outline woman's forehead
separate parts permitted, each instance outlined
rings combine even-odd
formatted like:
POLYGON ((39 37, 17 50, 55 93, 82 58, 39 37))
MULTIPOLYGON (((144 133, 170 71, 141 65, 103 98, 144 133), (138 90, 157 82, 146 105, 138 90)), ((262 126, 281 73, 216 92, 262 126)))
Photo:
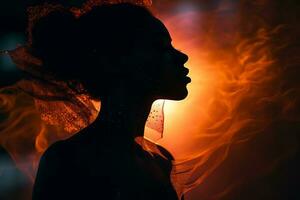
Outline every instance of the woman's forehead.
POLYGON ((148 29, 147 27, 147 31, 153 39, 157 39, 164 40, 170 42, 172 41, 170 34, 166 27, 159 19, 155 18, 152 19, 150 23, 148 29))

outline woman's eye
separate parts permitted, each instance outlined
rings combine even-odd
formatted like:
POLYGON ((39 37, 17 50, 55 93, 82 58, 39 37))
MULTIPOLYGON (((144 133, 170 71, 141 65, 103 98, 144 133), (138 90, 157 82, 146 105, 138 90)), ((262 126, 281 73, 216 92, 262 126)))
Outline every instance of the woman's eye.
POLYGON ((153 42, 153 46, 156 51, 163 52, 172 50, 173 48, 172 44, 168 41, 158 41, 154 43, 153 42))
POLYGON ((160 48, 163 50, 170 50, 174 47, 170 44, 162 44, 160 48))

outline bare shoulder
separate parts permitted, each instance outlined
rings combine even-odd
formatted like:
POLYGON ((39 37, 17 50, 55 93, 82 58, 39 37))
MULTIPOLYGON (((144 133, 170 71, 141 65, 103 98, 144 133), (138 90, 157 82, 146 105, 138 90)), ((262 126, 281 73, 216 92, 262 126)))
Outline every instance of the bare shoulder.
POLYGON ((78 149, 78 145, 80 145, 79 141, 80 141, 78 137, 76 136, 75 138, 71 137, 67 139, 57 141, 48 147, 48 148, 44 153, 41 158, 41 163, 44 162, 60 164, 69 162, 67 161, 73 158, 72 157, 76 155, 79 148, 78 149))
POLYGON ((67 189, 66 185, 72 186, 71 185, 74 181, 74 174, 76 170, 74 164, 71 152, 73 151, 73 148, 68 141, 59 141, 52 144, 44 153, 41 158, 34 185, 33 194, 33 200, 41 200, 41 199, 45 200, 56 199, 58 198, 57 194, 66 194, 67 189), (50 191, 55 191, 54 193, 50 191), (51 188, 51 190, 48 189, 51 188))
POLYGON ((66 153, 66 149, 65 151, 67 145, 66 144, 64 141, 58 141, 49 146, 48 148, 43 154, 40 161, 40 165, 46 165, 56 163, 61 163, 62 159, 63 161, 66 153))

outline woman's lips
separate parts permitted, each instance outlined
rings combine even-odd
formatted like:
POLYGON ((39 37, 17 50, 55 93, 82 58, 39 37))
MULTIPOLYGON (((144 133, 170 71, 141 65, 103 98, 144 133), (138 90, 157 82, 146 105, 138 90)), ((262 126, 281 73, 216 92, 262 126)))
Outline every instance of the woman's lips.
POLYGON ((187 75, 189 74, 189 69, 185 67, 183 67, 185 70, 186 68, 186 70, 184 74, 184 78, 183 78, 185 82, 190 83, 191 82, 191 78, 187 75))
POLYGON ((184 79, 185 82, 190 83, 191 82, 191 78, 187 76, 185 76, 184 79))

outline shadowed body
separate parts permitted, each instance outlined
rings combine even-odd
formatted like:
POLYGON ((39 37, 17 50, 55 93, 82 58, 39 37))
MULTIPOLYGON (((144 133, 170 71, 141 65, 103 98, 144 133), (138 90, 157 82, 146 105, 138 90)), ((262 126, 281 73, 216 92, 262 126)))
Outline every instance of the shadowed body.
POLYGON ((188 60, 187 56, 174 48, 171 44, 171 38, 165 26, 146 9, 141 7, 129 4, 101 5, 77 19, 68 13, 59 12, 51 14, 38 22, 33 29, 33 53, 44 61, 44 65, 61 80, 68 82, 68 80, 76 80, 84 86, 88 95, 101 100, 101 111, 96 120, 88 127, 69 139, 55 143, 46 151, 42 157, 38 171, 33 193, 33 200, 62 199, 149 200, 157 199, 172 200, 178 199, 176 192, 171 183, 170 177, 173 159, 170 153, 162 147, 157 146, 158 151, 151 153, 145 150, 136 142, 136 138, 143 137, 145 124, 153 102, 158 99, 183 100, 188 94, 186 86, 191 80, 187 77, 188 71, 183 64, 188 60), (66 45, 61 47, 61 42, 66 45))

